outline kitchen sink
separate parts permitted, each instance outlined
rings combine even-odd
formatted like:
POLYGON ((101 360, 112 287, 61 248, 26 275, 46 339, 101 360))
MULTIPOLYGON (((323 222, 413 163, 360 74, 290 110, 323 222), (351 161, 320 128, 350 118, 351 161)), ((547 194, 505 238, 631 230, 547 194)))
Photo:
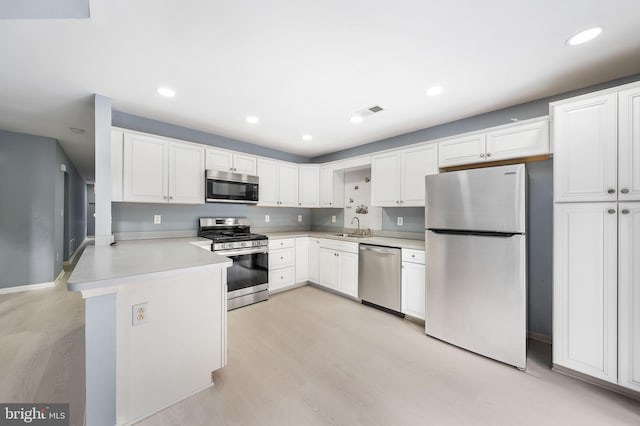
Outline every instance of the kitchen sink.
POLYGON ((341 237, 352 238, 368 238, 371 236, 369 235, 358 234, 346 233, 338 233, 334 234, 330 234, 332 235, 341 237))

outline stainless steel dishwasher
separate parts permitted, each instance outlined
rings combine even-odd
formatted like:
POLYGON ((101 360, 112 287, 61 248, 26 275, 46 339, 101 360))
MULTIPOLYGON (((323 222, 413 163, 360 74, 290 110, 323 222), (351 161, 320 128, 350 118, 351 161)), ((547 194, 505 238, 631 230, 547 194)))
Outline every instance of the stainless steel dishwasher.
POLYGON ((359 244, 359 265, 358 294, 363 304, 372 305, 377 308, 381 308, 386 311, 401 316, 401 249, 397 248, 359 244))

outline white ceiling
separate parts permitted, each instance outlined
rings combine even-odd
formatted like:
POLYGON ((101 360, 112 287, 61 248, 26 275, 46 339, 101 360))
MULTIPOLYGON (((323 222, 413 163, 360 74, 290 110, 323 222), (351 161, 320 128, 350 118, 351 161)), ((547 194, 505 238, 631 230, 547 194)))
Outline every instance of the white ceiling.
POLYGON ((269 0, 222 1, 92 0, 90 20, 0 20, 0 128, 57 138, 85 178, 93 179, 93 117, 91 94, 99 93, 112 98, 114 109, 311 157, 640 72, 640 0, 530 0, 470 0, 464 1, 384 0, 269 0), (577 31, 600 25, 604 33, 591 43, 569 48, 564 42, 577 31), (378 104, 386 110, 355 126, 348 121, 353 112, 378 104), (178 93, 172 100, 156 95, 158 86, 169 86, 178 93), (425 97, 424 90, 433 85, 444 85, 444 93, 436 97, 425 97), (261 122, 255 126, 245 122, 246 115, 257 115, 261 122), (88 130, 83 136, 69 132, 71 126, 88 130), (301 141, 303 133, 313 134, 313 141, 301 141))

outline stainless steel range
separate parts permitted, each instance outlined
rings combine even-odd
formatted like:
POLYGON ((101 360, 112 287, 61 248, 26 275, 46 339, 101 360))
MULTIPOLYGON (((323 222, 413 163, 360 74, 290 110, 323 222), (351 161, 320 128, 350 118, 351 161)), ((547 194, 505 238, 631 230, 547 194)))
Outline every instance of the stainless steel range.
POLYGON ((264 235, 251 233, 248 218, 200 218, 198 236, 213 240, 212 249, 215 253, 228 257, 233 260, 233 266, 227 269, 228 301, 227 306, 230 310, 269 299, 268 284, 268 237, 264 235))

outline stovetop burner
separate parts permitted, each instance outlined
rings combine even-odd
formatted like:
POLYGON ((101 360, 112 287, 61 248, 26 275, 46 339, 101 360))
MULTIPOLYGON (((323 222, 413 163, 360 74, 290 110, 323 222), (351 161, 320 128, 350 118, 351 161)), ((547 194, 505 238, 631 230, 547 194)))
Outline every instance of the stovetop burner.
POLYGON ((199 222, 200 224, 198 235, 200 237, 211 239, 213 242, 213 251, 218 250, 251 247, 264 246, 268 244, 266 235, 251 233, 248 218, 200 218, 199 222))

